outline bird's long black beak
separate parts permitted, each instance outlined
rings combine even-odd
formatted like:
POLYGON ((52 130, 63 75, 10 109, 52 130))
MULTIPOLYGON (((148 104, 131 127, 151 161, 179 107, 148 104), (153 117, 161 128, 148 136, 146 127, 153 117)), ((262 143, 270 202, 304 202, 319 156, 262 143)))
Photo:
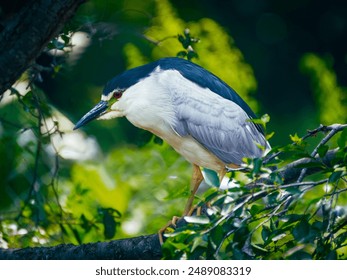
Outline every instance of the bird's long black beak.
POLYGON ((100 101, 98 104, 87 113, 76 123, 74 128, 73 129, 75 130, 83 126, 93 120, 100 116, 103 112, 105 112, 108 106, 108 103, 105 101, 100 101))

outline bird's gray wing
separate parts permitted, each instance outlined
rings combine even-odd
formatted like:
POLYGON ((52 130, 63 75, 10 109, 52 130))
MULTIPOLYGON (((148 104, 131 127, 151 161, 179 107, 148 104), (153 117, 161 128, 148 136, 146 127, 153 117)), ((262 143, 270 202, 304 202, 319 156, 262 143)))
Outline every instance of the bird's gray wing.
POLYGON ((175 120, 172 126, 175 131, 182 137, 190 135, 195 139, 203 146, 210 151, 225 163, 241 164, 244 157, 251 158, 262 156, 263 152, 257 145, 258 144, 266 147, 267 143, 262 133, 258 131, 253 123, 249 121, 249 117, 242 108, 233 102, 223 98, 206 89, 200 89, 210 93, 201 95, 201 92, 175 92, 172 100, 175 110, 175 120))

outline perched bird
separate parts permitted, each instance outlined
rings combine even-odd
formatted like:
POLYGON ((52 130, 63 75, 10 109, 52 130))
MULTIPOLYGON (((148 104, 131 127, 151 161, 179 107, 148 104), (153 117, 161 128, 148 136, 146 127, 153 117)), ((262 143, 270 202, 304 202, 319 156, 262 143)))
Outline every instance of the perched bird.
POLYGON ((261 157, 269 145, 266 140, 261 126, 250 121, 256 117, 250 108, 234 90, 213 74, 201 67, 189 61, 179 58, 170 57, 128 70, 110 80, 106 85, 101 96, 101 101, 77 122, 74 129, 77 129, 94 119, 109 119, 121 117, 126 117, 133 125, 149 131, 163 139, 187 160, 193 164, 193 173, 191 185, 191 193, 183 215, 187 215, 191 211, 194 196, 203 178, 200 167, 211 169, 217 172, 222 180, 228 168, 237 168, 241 165, 243 158, 250 158, 261 157))

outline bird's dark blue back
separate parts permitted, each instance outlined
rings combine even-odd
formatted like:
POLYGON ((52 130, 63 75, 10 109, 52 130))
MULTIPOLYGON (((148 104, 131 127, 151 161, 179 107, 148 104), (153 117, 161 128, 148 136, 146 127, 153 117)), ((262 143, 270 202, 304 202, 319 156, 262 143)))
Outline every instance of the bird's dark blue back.
POLYGON ((204 88, 208 88, 212 91, 226 99, 230 100, 237 104, 252 118, 256 118, 255 114, 240 96, 229 86, 215 75, 203 68, 187 60, 175 57, 171 57, 167 58, 164 58, 154 62, 128 70, 117 76, 108 82, 104 89, 104 94, 107 94, 116 88, 125 89, 135 84, 140 80, 149 76, 158 65, 163 70, 176 70, 180 72, 182 76, 204 88))

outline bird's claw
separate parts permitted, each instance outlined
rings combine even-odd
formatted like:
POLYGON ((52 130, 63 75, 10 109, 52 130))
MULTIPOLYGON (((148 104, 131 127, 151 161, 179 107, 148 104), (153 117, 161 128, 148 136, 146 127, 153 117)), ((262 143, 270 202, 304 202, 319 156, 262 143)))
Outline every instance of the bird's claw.
MULTIPOLYGON (((158 231, 159 241, 161 246, 164 242, 164 238, 163 236, 167 229, 169 228, 174 229, 177 227, 177 223, 182 217, 174 216, 173 216, 171 220, 163 227, 158 231)), ((183 217, 186 216, 192 216, 196 211, 195 215, 197 216, 199 216, 201 215, 203 210, 201 206, 193 206, 188 212, 183 214, 183 217)))
POLYGON ((171 220, 163 227, 158 231, 159 241, 161 246, 164 242, 164 240, 163 236, 165 232, 169 227, 174 228, 176 228, 176 225, 177 221, 181 218, 177 216, 173 216, 171 220))

